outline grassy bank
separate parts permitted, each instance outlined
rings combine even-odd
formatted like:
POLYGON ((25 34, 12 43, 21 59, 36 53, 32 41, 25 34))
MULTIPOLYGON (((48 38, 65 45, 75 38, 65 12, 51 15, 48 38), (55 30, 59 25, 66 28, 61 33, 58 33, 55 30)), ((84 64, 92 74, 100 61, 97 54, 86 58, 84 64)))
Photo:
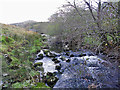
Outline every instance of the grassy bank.
POLYGON ((39 75, 39 73, 33 69, 33 62, 35 58, 36 54, 36 52, 40 50, 41 48, 41 46, 46 46, 43 43, 43 39, 44 39, 41 35, 35 32, 29 31, 25 29, 17 27, 10 25, 0 24, 0 28, 1 32, 0 39, 0 57, 2 60, 2 79, 3 83, 2 87, 22 88, 27 87, 47 87, 44 83, 40 83, 37 81, 36 80, 39 75))

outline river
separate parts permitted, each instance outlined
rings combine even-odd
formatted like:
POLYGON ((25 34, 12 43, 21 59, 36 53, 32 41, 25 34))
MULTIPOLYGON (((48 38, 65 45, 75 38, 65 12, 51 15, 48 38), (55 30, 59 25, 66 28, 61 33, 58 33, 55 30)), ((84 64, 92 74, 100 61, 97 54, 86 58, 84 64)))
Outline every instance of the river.
POLYGON ((80 50, 76 52, 70 51, 70 50, 65 52, 57 53, 53 51, 51 51, 47 49, 43 49, 37 54, 36 59, 34 63, 36 65, 38 64, 40 67, 37 68, 42 68, 44 69, 40 71, 41 77, 42 80, 49 86, 53 88, 119 88, 119 79, 118 74, 119 76, 118 69, 119 69, 117 63, 112 63, 107 60, 107 61, 96 55, 92 52, 84 50, 80 50), (41 62, 41 66, 40 65, 41 62))

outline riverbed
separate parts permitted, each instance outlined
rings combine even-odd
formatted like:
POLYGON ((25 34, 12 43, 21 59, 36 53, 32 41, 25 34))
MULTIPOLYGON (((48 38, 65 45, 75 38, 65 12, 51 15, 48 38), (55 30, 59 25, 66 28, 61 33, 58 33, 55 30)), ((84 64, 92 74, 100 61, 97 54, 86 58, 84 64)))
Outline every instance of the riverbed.
POLYGON ((109 60, 104 60, 92 52, 84 50, 80 50, 75 52, 69 50, 69 51, 58 53, 51 51, 47 49, 43 49, 37 54, 36 59, 34 63, 36 65, 41 63, 40 69, 42 66, 43 70, 41 72, 40 70, 41 77, 45 83, 49 86, 53 88, 119 88, 119 79, 118 74, 119 76, 118 69, 119 69, 117 65, 113 63, 109 62, 109 60))

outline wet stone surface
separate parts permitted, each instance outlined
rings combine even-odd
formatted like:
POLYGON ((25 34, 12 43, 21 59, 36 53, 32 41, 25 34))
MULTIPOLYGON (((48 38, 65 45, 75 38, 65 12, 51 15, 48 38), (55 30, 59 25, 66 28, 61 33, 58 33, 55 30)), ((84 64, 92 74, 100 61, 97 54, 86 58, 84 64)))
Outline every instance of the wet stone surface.
POLYGON ((53 88, 87 88, 91 87, 100 88, 119 88, 118 81, 118 69, 116 65, 110 63, 110 62, 103 60, 100 58, 96 56, 92 52, 80 51, 74 52, 70 51, 59 53, 53 52, 55 51, 50 51, 47 49, 43 49, 38 53, 36 58, 34 64, 37 68, 37 66, 43 67, 44 70, 41 71, 39 68, 40 73, 42 73, 43 77, 42 77, 44 82, 49 86, 53 88))

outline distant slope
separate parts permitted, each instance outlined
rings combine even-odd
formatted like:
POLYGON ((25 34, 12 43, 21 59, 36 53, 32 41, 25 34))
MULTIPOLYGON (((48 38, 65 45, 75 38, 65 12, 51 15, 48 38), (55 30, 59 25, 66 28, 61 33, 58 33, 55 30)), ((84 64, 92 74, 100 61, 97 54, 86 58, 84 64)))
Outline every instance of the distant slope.
POLYGON ((30 20, 27 21, 18 23, 10 24, 13 25, 18 26, 24 28, 28 29, 28 30, 37 32, 42 33, 47 33, 48 32, 48 28, 49 22, 38 22, 30 20))
POLYGON ((36 21, 30 20, 22 22, 20 22, 11 24, 11 25, 15 25, 18 26, 23 27, 28 24, 35 23, 36 23, 36 21))

